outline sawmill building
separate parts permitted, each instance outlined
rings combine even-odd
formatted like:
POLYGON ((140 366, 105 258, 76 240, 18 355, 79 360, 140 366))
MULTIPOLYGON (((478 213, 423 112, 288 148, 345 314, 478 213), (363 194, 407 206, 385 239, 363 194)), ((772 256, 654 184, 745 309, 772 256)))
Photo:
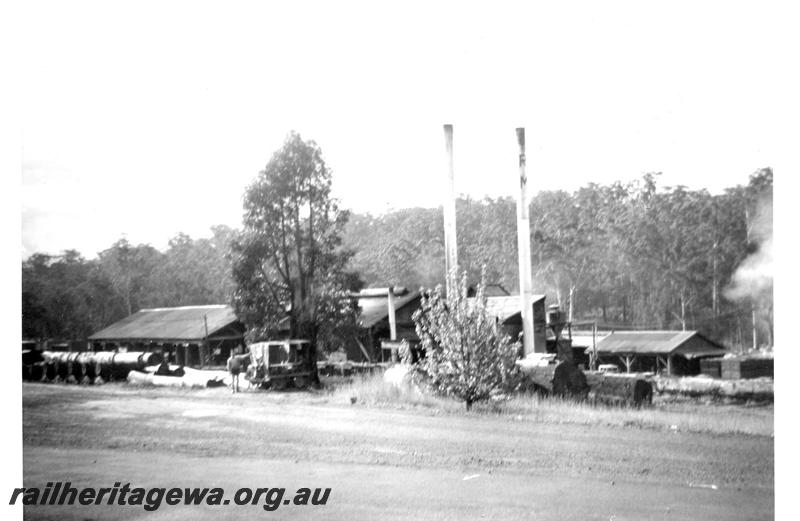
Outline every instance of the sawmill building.
MULTIPOLYGON (((523 329, 520 301, 520 296, 515 295, 511 296, 487 296, 487 312, 496 319, 502 330, 514 340, 518 339, 523 329)), ((547 328, 545 306, 545 295, 532 295, 534 340, 534 353, 545 353, 548 333, 547 328)))
MULTIPOLYGON (((362 353, 348 350, 348 359, 362 361, 382 361, 397 360, 401 342, 405 341, 413 350, 418 346, 419 342, 412 316, 421 306, 421 295, 419 291, 410 292, 403 288, 393 288, 393 293, 390 300, 389 294, 390 288, 375 288, 363 290, 351 296, 356 299, 360 310, 359 321, 366 338, 357 341, 362 353)), ((487 295, 487 312, 493 316, 502 330, 515 341, 523 330, 519 296, 509 295, 503 290, 487 295)), ((544 295, 533 295, 532 301, 534 324, 534 351, 542 353, 546 351, 547 334, 544 295)))
POLYGON ((358 323, 362 332, 355 340, 355 345, 349 346, 347 353, 348 359, 356 361, 375 362, 388 361, 397 355, 397 348, 403 339, 414 345, 418 340, 412 316, 421 307, 421 295, 419 291, 410 291, 402 287, 392 287, 388 288, 373 288, 365 289, 350 295, 359 308, 358 323))
POLYGON ((231 349, 244 344, 245 327, 237 318, 232 307, 225 305, 203 305, 166 308, 143 309, 125 318, 90 336, 89 341, 94 350, 111 350, 152 351, 168 353, 172 362, 181 365, 196 367, 224 365, 231 349))

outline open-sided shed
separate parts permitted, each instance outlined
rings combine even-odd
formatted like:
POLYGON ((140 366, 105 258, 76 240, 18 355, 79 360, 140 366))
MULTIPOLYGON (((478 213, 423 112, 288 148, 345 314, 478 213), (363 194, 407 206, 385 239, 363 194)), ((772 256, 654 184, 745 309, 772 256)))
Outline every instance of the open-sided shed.
POLYGON ((245 327, 237 318, 232 307, 225 305, 203 305, 166 308, 143 309, 91 335, 89 339, 95 349, 103 349, 156 350, 168 353, 175 363, 190 366, 220 365, 225 363, 231 349, 242 343, 245 327))
POLYGON ((718 357, 726 353, 726 348, 696 331, 622 331, 611 333, 597 343, 598 357, 602 363, 613 363, 619 365, 628 372, 641 371, 665 372, 671 375, 691 375, 700 373, 700 360, 704 358, 718 357))

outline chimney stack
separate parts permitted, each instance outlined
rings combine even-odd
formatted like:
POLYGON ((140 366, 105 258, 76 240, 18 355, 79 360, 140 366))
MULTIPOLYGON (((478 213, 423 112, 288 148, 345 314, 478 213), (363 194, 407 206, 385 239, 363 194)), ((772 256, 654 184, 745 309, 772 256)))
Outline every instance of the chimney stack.
POLYGON ((443 206, 445 243, 445 266, 446 288, 448 296, 452 295, 451 291, 457 291, 458 266, 457 261, 456 226, 456 197, 454 183, 453 148, 453 126, 445 123, 444 128, 448 173, 446 195, 443 206))
POLYGON ((524 357, 534 352, 532 294, 529 209, 527 198, 527 187, 525 145, 525 128, 517 128, 516 132, 519 149, 519 184, 520 188, 517 203, 518 258, 519 262, 520 302, 523 327, 523 337, 524 357))
POLYGON ((388 288, 388 297, 387 301, 388 309, 388 314, 390 330, 390 340, 394 341, 397 339, 396 326, 396 316, 395 299, 394 301, 395 293, 395 289, 393 285, 388 288))

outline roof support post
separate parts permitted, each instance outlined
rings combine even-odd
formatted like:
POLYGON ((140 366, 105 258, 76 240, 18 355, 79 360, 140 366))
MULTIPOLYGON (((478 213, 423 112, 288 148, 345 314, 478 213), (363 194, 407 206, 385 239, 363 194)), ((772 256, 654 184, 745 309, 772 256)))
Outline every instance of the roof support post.
POLYGON ((635 360, 635 355, 623 355, 625 356, 620 356, 620 358, 625 365, 627 373, 631 373, 632 365, 635 360))
POLYGON ((208 355, 208 350, 209 346, 208 339, 208 326, 207 315, 205 314, 203 315, 204 323, 204 329, 205 335, 202 343, 200 349, 200 366, 202 369, 205 365, 208 355))

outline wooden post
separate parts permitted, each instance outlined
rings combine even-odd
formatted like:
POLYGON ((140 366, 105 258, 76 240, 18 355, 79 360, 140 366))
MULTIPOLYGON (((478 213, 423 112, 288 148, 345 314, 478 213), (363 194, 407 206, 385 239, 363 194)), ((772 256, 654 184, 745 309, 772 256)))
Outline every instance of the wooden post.
POLYGON ((630 373, 632 365, 635 359, 635 356, 627 355, 623 356, 625 357, 621 357, 624 364, 625 364, 627 373, 630 373))
POLYGON ((667 355, 667 374, 668 376, 672 376, 672 359, 671 355, 667 355))
POLYGON ((523 325, 523 347, 525 357, 534 351, 534 340, 532 300, 532 284, 530 246, 530 235, 529 212, 527 197, 526 157, 525 152, 525 128, 517 128, 516 132, 519 151, 519 191, 517 203, 517 226, 520 299, 521 313, 523 325))
POLYGON ((447 162, 447 180, 445 200, 443 205, 444 223, 445 245, 445 267, 446 289, 448 296, 452 295, 451 291, 457 291, 458 266, 457 257, 456 226, 456 196, 454 182, 453 143, 453 126, 445 123, 444 128, 447 162))
POLYGON ((592 327, 592 351, 593 353, 592 370, 597 370, 598 361, 597 358, 596 335, 596 322, 593 322, 592 327))
POLYGON ((371 357, 367 350, 361 341, 357 337, 356 341, 367 361, 367 362, 372 363, 371 357))

